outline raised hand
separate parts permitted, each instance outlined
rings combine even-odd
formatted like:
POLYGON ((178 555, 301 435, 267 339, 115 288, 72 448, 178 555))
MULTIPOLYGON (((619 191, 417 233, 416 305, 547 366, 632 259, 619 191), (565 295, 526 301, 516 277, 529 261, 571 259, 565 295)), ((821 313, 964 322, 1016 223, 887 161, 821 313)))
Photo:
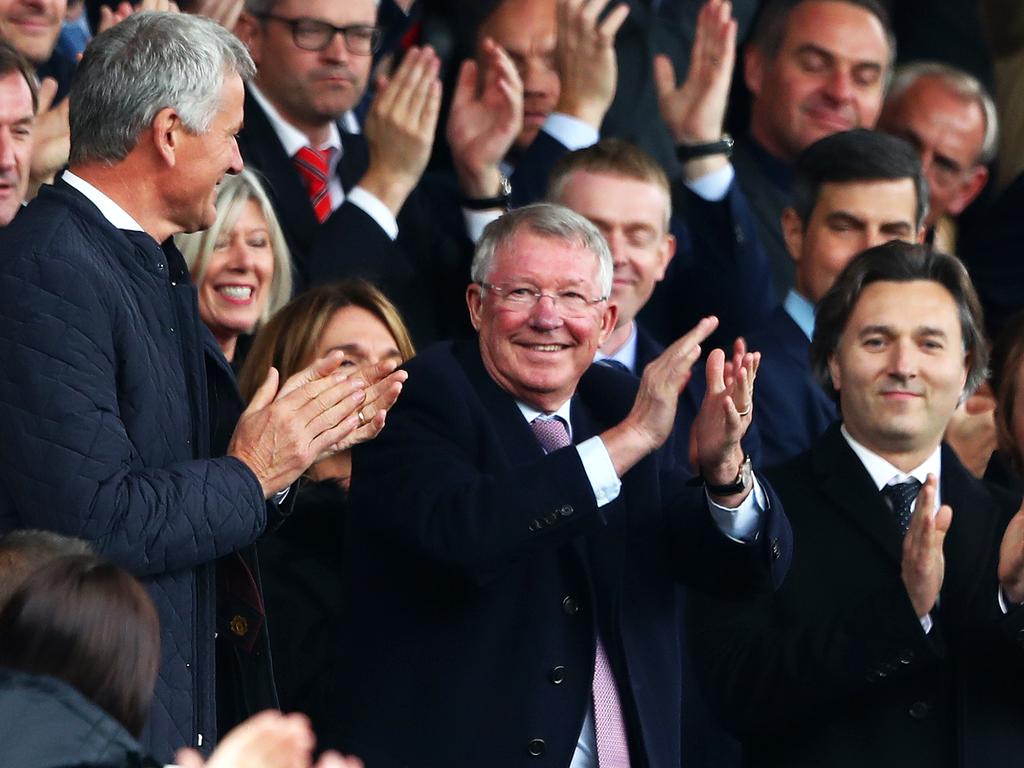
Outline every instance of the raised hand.
POLYGON ((1011 604, 1018 605, 1024 602, 1024 503, 1011 520, 1006 529, 1001 543, 998 570, 998 576, 1001 587, 1006 598, 1011 604))
POLYGON ((951 507, 944 505, 935 512, 937 478, 930 473, 918 494, 909 527, 903 541, 902 552, 901 577, 915 611, 919 618, 926 616, 933 608, 940 592, 944 576, 944 564, 943 543, 951 521, 952 513, 951 507))
POLYGON ((267 710, 249 718, 227 733, 204 764, 201 754, 192 749, 180 749, 175 756, 175 763, 182 768, 308 768, 311 762, 315 739, 308 719, 303 715, 296 713, 286 715, 276 711, 267 710))
POLYGON ((461 191, 470 198, 489 198, 499 194, 500 176, 499 165, 522 128, 523 116, 523 85, 515 65, 505 51, 490 38, 485 38, 479 47, 483 66, 473 59, 465 60, 460 69, 447 124, 447 135, 461 191))
POLYGON ((438 77, 439 61, 433 49, 428 47, 411 47, 391 79, 380 79, 378 91, 367 116, 364 131, 369 147, 370 166, 358 185, 382 201, 396 216, 425 169, 430 156, 440 108, 441 86, 438 77))
POLYGON ((599 128, 614 97, 617 83, 617 60, 614 48, 614 38, 629 12, 628 6, 619 3, 602 21, 598 19, 611 0, 558 0, 556 60, 560 81, 560 95, 556 111, 576 117, 594 127, 599 128))
POLYGON ((205 16, 212 19, 228 30, 232 30, 239 17, 244 5, 244 0, 200 0, 193 12, 194 14, 205 16))

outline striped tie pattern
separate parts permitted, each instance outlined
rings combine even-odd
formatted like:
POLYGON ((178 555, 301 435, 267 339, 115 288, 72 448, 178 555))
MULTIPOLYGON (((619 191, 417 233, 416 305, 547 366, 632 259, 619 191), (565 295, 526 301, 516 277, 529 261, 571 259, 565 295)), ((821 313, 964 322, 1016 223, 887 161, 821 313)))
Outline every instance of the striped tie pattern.
POLYGON ((305 146, 300 149, 293 158, 294 163, 302 179, 305 186, 318 221, 322 223, 331 214, 331 203, 328 191, 328 169, 332 149, 319 150, 309 146, 305 146))

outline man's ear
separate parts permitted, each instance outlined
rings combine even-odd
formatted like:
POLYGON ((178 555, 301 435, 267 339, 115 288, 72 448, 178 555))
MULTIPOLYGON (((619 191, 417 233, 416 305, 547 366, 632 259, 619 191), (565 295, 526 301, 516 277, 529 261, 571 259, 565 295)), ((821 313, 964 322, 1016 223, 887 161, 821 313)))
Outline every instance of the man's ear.
POLYGON ((987 182, 989 177, 988 167, 979 164, 970 169, 967 173, 967 178, 960 183, 960 188, 947 207, 947 212, 952 216, 958 216, 972 202, 977 198, 987 182))
POLYGON ((677 242, 675 237, 670 234, 666 234, 659 249, 659 267, 656 276, 656 282, 660 282, 664 278, 668 267, 676 252, 677 242))
POLYGON ((790 256, 794 263, 798 263, 801 259, 805 229, 805 224, 793 207, 786 207, 783 212, 781 220, 781 227, 784 240, 790 256))
POLYGON ((466 294, 466 300, 471 322, 475 330, 479 331, 481 323, 482 303, 482 289, 480 285, 476 283, 472 283, 467 287, 466 294))
POLYGON ((180 117, 174 109, 168 107, 160 110, 154 117, 150 127, 150 135, 154 146, 157 152, 166 165, 173 167, 176 163, 176 154, 179 148, 185 129, 180 117))
POLYGON ((606 307, 602 315, 602 322, 599 337, 598 346, 602 346, 615 329, 619 313, 619 309, 617 305, 610 302, 606 302, 606 307))
POLYGON ((762 53, 757 47, 751 44, 746 46, 744 50, 743 66, 745 84, 753 96, 757 97, 761 92, 766 62, 762 53))
POLYGON ((833 389, 838 393, 841 389, 841 378, 840 369, 836 359, 835 353, 829 356, 828 367, 833 389))
POLYGON ((258 68, 262 54, 262 25, 259 19, 249 12, 243 11, 239 16, 234 26, 233 31, 236 36, 247 47, 254 62, 258 68))

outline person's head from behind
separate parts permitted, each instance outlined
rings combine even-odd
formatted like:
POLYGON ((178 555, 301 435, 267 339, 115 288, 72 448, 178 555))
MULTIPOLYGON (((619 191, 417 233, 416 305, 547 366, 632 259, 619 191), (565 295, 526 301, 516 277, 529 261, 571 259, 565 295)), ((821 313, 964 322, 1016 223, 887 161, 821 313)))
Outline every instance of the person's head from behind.
POLYGON ((375 52, 380 41, 380 31, 377 27, 377 0, 246 0, 236 30, 248 46, 257 65, 257 83, 261 92, 287 121, 308 135, 323 131, 333 121, 358 104, 366 90, 375 52))
POLYGON ((131 574, 93 555, 70 555, 50 561, 28 576, 0 612, 0 666, 34 675, 58 677, 121 723, 133 736, 139 736, 148 716, 159 662, 159 622, 154 605, 144 587, 131 574))
POLYGON ((1000 451, 1016 473, 1024 478, 1024 310, 1014 315, 1001 329, 992 349, 991 360, 991 382, 996 401, 995 415, 998 445, 1000 451))
POLYGON ((912 242, 921 240, 927 207, 927 190, 920 163, 912 147, 902 140, 874 131, 860 129, 833 134, 812 144, 797 159, 791 206, 784 211, 781 224, 787 248, 795 263, 795 289, 812 303, 817 303, 831 287, 837 276, 856 254, 871 247, 896 239, 912 242))
POLYGON ((895 53, 895 41, 885 9, 875 0, 771 0, 761 10, 745 54, 744 65, 745 82, 752 94, 751 134, 771 154, 788 163, 813 142, 829 134, 858 127, 874 128, 881 106, 885 87, 895 53))
POLYGON ((10 596, 21 584, 28 575, 42 565, 56 558, 69 555, 90 555, 95 553, 89 542, 50 531, 33 529, 15 529, 0 536, 0 609, 6 603, 10 596))
POLYGON ((542 125, 558 103, 561 90, 561 83, 555 59, 557 41, 556 0, 501 0, 483 20, 477 31, 477 45, 489 36, 508 53, 518 70, 523 83, 523 127, 513 146, 516 151, 524 151, 535 139, 542 125))
POLYGON ((136 13, 94 38, 75 72, 70 98, 70 169, 77 173, 83 168, 108 169, 133 158, 137 163, 131 183, 146 187, 146 194, 153 197, 155 210, 149 211, 158 241, 175 232, 203 230, 214 223, 216 186, 226 174, 240 172, 242 164, 235 138, 242 125, 243 83, 255 71, 247 50, 232 34, 212 20, 190 14, 136 13))
POLYGON ((286 303, 291 294, 292 280, 290 255, 278 219, 259 179, 250 171, 244 170, 237 175, 228 177, 218 186, 216 201, 216 217, 211 227, 201 232, 178 235, 176 241, 189 267, 193 280, 197 287, 200 316, 218 341, 228 360, 233 358, 238 336, 252 332, 260 324, 265 322, 286 303))
POLYGON ((23 56, 38 66, 48 61, 53 54, 66 13, 67 0, 0 0, 0 36, 11 43, 23 56))
POLYGON ((29 62, 8 42, 0 39, 0 226, 6 226, 15 216, 25 200, 30 178, 30 165, 34 142, 34 130, 35 116, 38 109, 38 89, 36 76, 29 62))
POLYGON ((584 216, 598 228, 606 239, 613 259, 614 273, 611 302, 618 307, 618 327, 631 323, 650 297, 657 283, 663 278, 675 251, 675 239, 668 230, 671 213, 671 194, 668 180, 661 166, 649 155, 637 147, 619 139, 605 139, 597 144, 564 156, 553 169, 548 188, 548 200, 565 206, 584 216))
POLYGON ((964 266, 954 257, 933 251, 924 245, 893 241, 867 250, 853 259, 818 305, 811 354, 812 367, 820 382, 838 399, 844 425, 854 439, 906 471, 919 465, 937 448, 957 405, 974 391, 984 379, 988 357, 980 303, 964 266))
POLYGON ((478 332, 481 355, 487 372, 501 388, 525 404, 544 412, 553 412, 571 397, 581 376, 593 361, 595 353, 615 327, 617 308, 608 302, 612 286, 613 265, 606 241, 594 225, 572 210, 559 205, 539 203, 512 210, 486 227, 474 254, 467 296, 471 322, 478 332))
POLYGON ((879 129, 908 140, 918 152, 929 184, 930 200, 927 224, 932 227, 943 215, 957 216, 980 194, 988 179, 987 164, 994 159, 998 146, 998 121, 994 101, 977 79, 967 73, 948 65, 936 62, 916 62, 899 68, 895 74, 878 123, 879 129))
MULTIPOLYGON (((334 350, 343 351, 342 370, 355 371, 389 361, 402 364, 415 354, 409 332, 396 308, 379 289, 364 281, 352 279, 315 287, 297 296, 272 317, 257 333, 239 377, 239 384, 244 399, 248 402, 263 382, 270 368, 277 367, 282 381, 334 350)), ((320 459, 305 474, 315 480, 332 479, 347 487, 351 473, 351 458, 348 451, 320 459)))

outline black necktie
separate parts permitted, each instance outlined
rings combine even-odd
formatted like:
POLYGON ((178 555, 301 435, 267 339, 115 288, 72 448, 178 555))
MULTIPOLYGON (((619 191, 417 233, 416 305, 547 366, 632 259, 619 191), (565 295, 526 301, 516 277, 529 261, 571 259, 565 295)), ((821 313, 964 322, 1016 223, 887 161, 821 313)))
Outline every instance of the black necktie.
POLYGON ((885 486, 882 490, 882 494, 888 501, 894 513, 901 532, 905 535, 909 527, 912 513, 911 507, 920 490, 922 484, 913 477, 903 482, 885 486))
POLYGON ((623 363, 613 358, 603 358, 594 362, 599 365, 626 373, 631 373, 628 367, 623 363))

